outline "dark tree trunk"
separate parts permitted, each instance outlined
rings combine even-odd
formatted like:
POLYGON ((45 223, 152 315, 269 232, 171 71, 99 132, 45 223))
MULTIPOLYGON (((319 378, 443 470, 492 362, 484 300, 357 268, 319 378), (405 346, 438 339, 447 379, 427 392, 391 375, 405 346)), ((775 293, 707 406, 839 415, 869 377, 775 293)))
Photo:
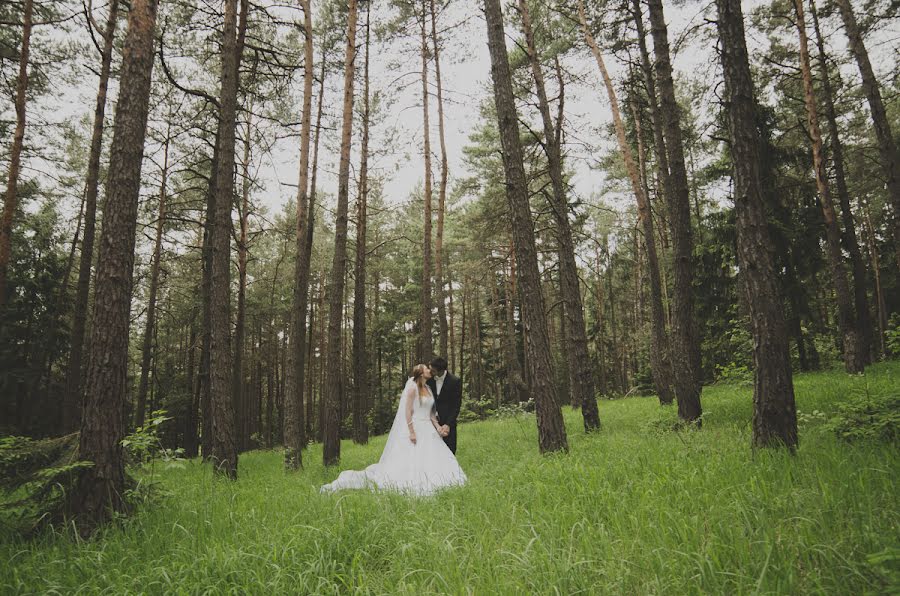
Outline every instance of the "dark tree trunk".
POLYGON ((900 155, 891 130, 888 118, 878 85, 850 0, 835 0, 843 21, 851 52, 856 60, 862 79, 862 86, 870 108, 877 140, 880 160, 886 179, 889 197, 894 213, 894 231, 895 253, 898 268, 900 268, 900 155))
MULTIPOLYGON (((210 316, 210 393, 212 432, 212 457, 214 469, 228 478, 236 479, 238 460, 231 369, 233 365, 230 332, 230 253, 232 226, 231 214, 234 197, 235 136, 240 46, 237 28, 237 0, 225 0, 223 35, 218 147, 218 162, 216 184, 216 203, 210 229, 211 265, 211 301, 213 305, 210 316)), ((245 20, 246 0, 242 0, 241 21, 245 20)))
POLYGON ((618 105, 615 91, 599 47, 589 29, 582 0, 579 0, 579 15, 585 39, 592 52, 600 70, 608 94, 617 136, 618 144, 628 171, 637 205, 639 217, 642 227, 648 262, 651 297, 652 330, 650 359, 654 385, 661 404, 668 404, 674 401, 669 381, 673 377, 665 328, 665 314, 662 302, 662 291, 652 216, 649 202, 641 184, 639 173, 633 158, 631 148, 626 139, 624 125, 618 105))
POLYGON ((313 32, 310 0, 301 0, 304 13, 304 94, 302 110, 301 141, 297 202, 296 247, 297 253, 294 272, 293 302, 291 316, 290 368, 287 398, 285 404, 285 438, 284 465, 287 470, 296 470, 302 467, 302 450, 306 442, 303 397, 305 382, 306 338, 307 331, 306 324, 309 295, 308 291, 311 253, 312 221, 312 199, 308 192, 313 72, 313 32))
POLYGON ((599 430, 600 424, 595 393, 593 373, 588 352, 585 321, 577 268, 562 166, 562 121, 564 88, 560 77, 558 120, 555 124, 552 118, 539 56, 535 44, 530 14, 526 0, 519 0, 519 7, 529 60, 534 81, 543 125, 544 139, 544 149, 547 156, 552 187, 552 210, 556 225, 556 235, 559 247, 560 291, 564 305, 563 312, 568 339, 564 357, 567 363, 569 387, 572 394, 572 403, 581 407, 585 432, 599 430))
POLYGON ((692 256, 693 244, 689 187, 684 155, 684 146, 669 50, 668 35, 662 0, 649 0, 649 14, 654 45, 656 78, 659 88, 659 118, 655 125, 663 129, 664 147, 659 151, 666 153, 669 175, 662 179, 668 206, 668 216, 673 242, 674 293, 672 306, 674 327, 670 344, 676 396, 679 416, 682 420, 699 422, 702 413, 701 402, 701 359, 697 325, 694 317, 693 274, 692 256))
POLYGON ((210 175, 206 198, 206 212, 203 227, 202 262, 203 267, 201 285, 202 317, 202 338, 199 377, 198 382, 201 388, 201 453, 204 460, 212 457, 212 415, 210 381, 210 360, 212 293, 212 258, 211 233, 216 206, 216 188, 218 172, 219 155, 218 144, 220 123, 215 134, 213 153, 210 165, 210 175))
POLYGON ((873 331, 866 289, 866 272, 858 242, 844 166, 843 148, 838 127, 834 98, 827 61, 827 56, 814 0, 810 0, 810 10, 816 38, 818 60, 825 106, 825 114, 831 138, 832 161, 834 168, 834 176, 844 229, 843 244, 850 256, 857 332, 860 342, 860 352, 858 356, 864 365, 870 363, 873 345, 873 331))
POLYGON ((505 40, 503 18, 499 0, 484 0, 493 87, 506 179, 506 192, 509 206, 516 258, 519 290, 521 298, 527 369, 530 390, 535 400, 540 452, 568 451, 566 433, 558 395, 553 380, 551 353, 538 267, 533 225, 519 134, 518 120, 512 88, 512 82, 505 40))
POLYGON ((861 338, 857 331, 853 306, 840 244, 840 233, 833 205, 826 168, 822 138, 818 120, 817 108, 812 78, 808 48, 808 41, 802 0, 794 0, 795 11, 800 50, 799 55, 804 91, 804 100, 806 104, 808 132, 811 144, 819 203, 822 209, 826 231, 826 246, 838 310, 838 321, 843 340, 843 356, 846 370, 851 373, 858 373, 864 371, 866 350, 861 344, 861 338))
POLYGON ((6 303, 8 269, 11 253, 12 222, 17 209, 18 199, 18 183, 26 122, 26 112, 28 81, 28 66, 31 34, 33 23, 33 0, 24 0, 22 42, 19 54, 19 66, 16 87, 15 103, 16 121, 10 153, 10 162, 2 215, 0 215, 0 308, 4 308, 6 303))
POLYGON ((447 359, 449 354, 448 333, 448 321, 444 296, 443 255, 443 238, 446 209, 446 197, 448 178, 448 160, 445 139, 445 129, 443 105, 443 91, 440 64, 440 47, 438 35, 435 0, 430 0, 431 30, 435 74, 441 168, 439 187, 437 226, 435 242, 434 265, 436 294, 439 329, 439 347, 441 356, 447 359))
POLYGON ((244 358, 246 326, 246 292, 249 249, 248 244, 250 173, 250 136, 252 132, 252 104, 248 111, 248 117, 245 129, 241 177, 242 181, 241 199, 239 209, 239 228, 237 246, 238 293, 235 323, 233 364, 232 369, 232 395, 235 420, 236 437, 235 441, 238 452, 247 450, 249 445, 249 434, 246 430, 247 416, 247 405, 249 397, 244 388, 244 358))
POLYGON ((428 13, 427 0, 422 0, 421 27, 421 52, 422 70, 421 74, 423 113, 423 137, 424 187, 423 191, 424 207, 424 228, 421 314, 419 323, 421 339, 417 359, 422 363, 429 362, 433 356, 432 313, 433 302, 432 288, 432 186, 428 77, 428 45, 426 31, 426 22, 428 13))
POLYGON ((325 466, 338 464, 340 457, 340 416, 344 384, 344 370, 341 353, 341 328, 345 285, 350 155, 352 135, 356 38, 358 11, 357 0, 348 0, 347 41, 345 51, 342 127, 338 176, 338 189, 335 225, 335 247, 327 300, 329 307, 327 335, 326 373, 324 391, 325 400, 323 436, 323 461, 325 466))
POLYGON ((773 246, 767 223, 760 177, 760 157, 761 141, 758 133, 755 97, 744 33, 743 17, 739 0, 716 0, 718 15, 717 20, 725 85, 725 100, 733 167, 738 259, 749 312, 753 339, 754 383, 753 448, 784 446, 793 451, 798 443, 796 414, 787 333, 778 282, 774 269, 773 246))
POLYGON ((370 5, 367 5, 366 16, 363 91, 362 130, 360 153, 361 157, 360 170, 359 193, 357 204, 357 228, 353 312, 352 358, 353 372, 353 441, 358 444, 366 444, 368 440, 368 430, 366 397, 370 388, 368 374, 368 354, 366 340, 366 239, 367 213, 368 175, 369 111, 369 58, 370 36, 370 5))
POLYGON ((134 424, 137 428, 144 425, 151 359, 153 358, 153 342, 155 322, 163 231, 166 214, 166 201, 169 147, 170 136, 167 136, 163 151, 163 161, 159 199, 158 215, 153 253, 151 263, 149 293, 145 327, 142 346, 142 361, 134 424))
POLYGON ((82 397, 84 342, 94 248, 97 202, 107 91, 110 74, 114 36, 118 19, 118 0, 110 0, 109 12, 104 32, 104 42, 101 58, 101 67, 95 109, 85 191, 84 231, 79 266, 79 272, 73 314, 73 325, 70 340, 70 352, 67 364, 63 422, 65 431, 69 432, 78 428, 82 397))
POLYGON ((109 518, 112 513, 125 510, 124 489, 124 463, 121 442, 124 436, 130 305, 132 291, 135 237, 142 162, 149 102, 157 5, 156 0, 133 0, 130 8, 121 69, 120 89, 115 117, 104 216, 96 278, 91 337, 79 445, 79 459, 92 462, 93 466, 82 473, 75 488, 68 495, 71 510, 80 521, 82 531, 86 532, 109 518))

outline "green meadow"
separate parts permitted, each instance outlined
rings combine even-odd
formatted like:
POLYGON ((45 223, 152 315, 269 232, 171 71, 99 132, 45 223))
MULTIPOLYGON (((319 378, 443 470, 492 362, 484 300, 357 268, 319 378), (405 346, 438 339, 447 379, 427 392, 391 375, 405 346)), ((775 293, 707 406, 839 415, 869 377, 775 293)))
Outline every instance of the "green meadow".
MULTIPOLYGON (((841 402, 859 395, 900 391, 900 363, 881 363, 857 377, 834 371, 795 376, 801 438, 798 454, 750 451, 751 388, 724 384, 703 389, 703 430, 670 430, 671 409, 662 410, 653 397, 600 401, 602 432, 585 436, 578 411, 565 409, 570 453, 540 457, 532 415, 463 424, 459 432, 459 459, 471 482, 427 499, 365 492, 319 495, 318 486, 335 478, 339 469, 323 469, 319 444, 304 452, 305 471, 286 475, 279 451, 257 451, 241 455, 238 482, 215 479, 208 466, 195 461, 153 468, 156 497, 86 542, 74 539, 65 529, 50 530, 28 540, 6 532, 0 541, 0 593, 342 594, 442 594, 856 594, 900 593, 900 455, 897 444, 843 442, 824 426, 841 402)), ((340 469, 360 468, 377 460, 384 442, 382 435, 363 447, 344 441, 340 469)), ((150 482, 149 469, 139 475, 150 482)))

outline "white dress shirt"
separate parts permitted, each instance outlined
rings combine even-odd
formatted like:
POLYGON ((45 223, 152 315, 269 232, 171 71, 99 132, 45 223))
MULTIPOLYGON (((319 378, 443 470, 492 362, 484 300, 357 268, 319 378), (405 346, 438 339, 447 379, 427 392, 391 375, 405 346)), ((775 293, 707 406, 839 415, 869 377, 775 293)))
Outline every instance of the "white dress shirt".
POLYGON ((447 371, 443 371, 445 372, 441 375, 435 377, 435 381, 436 385, 437 393, 439 395, 441 391, 442 387, 443 384, 447 374, 447 371))

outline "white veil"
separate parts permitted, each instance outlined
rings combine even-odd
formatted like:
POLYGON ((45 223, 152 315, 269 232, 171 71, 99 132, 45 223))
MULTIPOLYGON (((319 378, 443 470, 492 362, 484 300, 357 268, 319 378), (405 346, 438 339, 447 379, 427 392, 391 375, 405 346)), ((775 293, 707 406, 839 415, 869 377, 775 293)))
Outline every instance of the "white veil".
POLYGON ((384 448, 379 463, 386 463, 396 448, 404 441, 409 441, 409 431, 405 421, 406 405, 408 399, 416 394, 414 390, 416 386, 414 379, 411 376, 407 381, 400 395, 397 411, 384 448))

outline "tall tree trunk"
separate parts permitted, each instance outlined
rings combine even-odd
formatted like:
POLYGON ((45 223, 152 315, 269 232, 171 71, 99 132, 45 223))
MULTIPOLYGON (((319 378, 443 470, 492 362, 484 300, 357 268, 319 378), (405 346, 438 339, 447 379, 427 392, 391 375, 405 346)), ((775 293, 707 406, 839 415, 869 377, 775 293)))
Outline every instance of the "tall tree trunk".
MULTIPOLYGON (((215 209, 210 231, 211 263, 211 298, 213 306, 210 315, 210 391, 212 434, 212 458, 215 471, 236 480, 238 462, 232 380, 230 374, 233 364, 230 337, 230 251, 232 227, 232 208, 234 195, 235 137, 240 47, 237 28, 237 0, 225 0, 219 117, 218 160, 215 209)), ((245 22, 246 0, 242 0, 241 21, 245 22)))
POLYGON ((95 237, 97 201, 108 82, 110 75, 114 37, 118 19, 118 0, 110 0, 108 16, 103 36, 104 42, 101 58, 101 66, 95 108, 85 190, 84 230, 79 265, 79 272, 73 314, 73 325, 70 340, 70 352, 67 365, 64 404, 64 427, 67 432, 78 428, 82 393, 84 343, 95 237))
POLYGON ((357 0, 348 0, 347 40, 345 50, 342 127, 338 176, 338 189, 335 225, 335 247, 328 293, 329 315, 327 333, 326 375, 324 391, 325 397, 323 437, 323 461, 325 466, 337 464, 340 458, 340 414, 342 405, 344 369, 341 354, 341 329, 345 284, 350 155, 352 136, 356 42, 358 10, 357 0))
POLYGON ((583 1, 579 0, 578 6, 581 25, 585 39, 592 52, 600 70, 608 95, 619 146, 631 181, 632 189, 636 199, 648 261, 651 296, 652 331, 650 360, 654 384, 661 404, 670 404, 674 399, 669 381, 672 377, 672 373, 665 329, 665 315, 662 303, 662 292, 652 217, 649 202, 643 190, 638 170, 625 134, 625 130, 615 91, 599 47, 590 31, 584 9, 583 1))
POLYGON ((671 353, 674 377, 674 385, 679 415, 682 420, 699 422, 702 413, 701 400, 701 358, 697 324, 694 315, 694 299, 692 285, 694 275, 692 262, 693 244, 689 187, 684 154, 684 146, 669 50, 668 35, 662 0, 648 0, 649 14, 654 45, 656 78, 659 88, 660 101, 658 126, 663 129, 664 147, 661 151, 666 153, 669 175, 662 179, 668 206, 668 217, 673 241, 674 285, 671 353))
POLYGON ((196 457, 198 450, 198 417, 200 405, 200 381, 199 370, 195 371, 195 362, 197 347, 196 310, 193 310, 190 325, 190 330, 187 385, 191 400, 188 411, 184 444, 185 444, 185 455, 190 458, 196 457))
POLYGON ((26 111, 28 80, 28 66, 31 34, 33 23, 33 0, 24 0, 22 42, 19 55, 19 67, 16 88, 15 106, 16 122, 10 154, 10 162, 2 215, 0 215, 0 308, 4 308, 6 303, 8 269, 11 253, 12 222, 17 209, 18 199, 18 182, 26 122, 26 111))
POLYGON ((212 455, 212 413, 210 383, 210 358, 212 302, 212 257, 211 234, 215 212, 219 154, 218 144, 220 126, 219 122, 216 132, 210 166, 210 175, 206 197, 206 211, 203 226, 202 261, 201 297, 202 305, 202 328, 200 369, 198 382, 201 388, 201 451, 203 459, 210 459, 212 455))
POLYGON ((796 23, 799 39, 799 57, 804 90, 804 100, 806 104, 808 132, 810 139, 819 201, 822 209, 826 231, 826 245, 838 310, 838 321, 843 340, 843 357, 846 370, 851 373, 858 373, 863 371, 865 364, 864 354, 868 351, 860 344, 862 339, 857 332, 854 311, 840 244, 840 233, 834 210, 826 168, 822 138, 818 120, 817 108, 811 72, 803 0, 794 0, 794 6, 797 19, 796 23))
POLYGON ((419 323, 421 336, 418 356, 419 362, 429 362, 433 356, 432 313, 433 302, 432 291, 432 187, 428 76, 428 58, 429 54, 426 31, 426 21, 428 13, 427 0, 422 0, 421 27, 421 52, 422 69, 421 73, 423 112, 423 136, 424 182, 423 196, 424 200, 424 231, 421 314, 419 323))
POLYGON ((128 358, 129 318, 133 276, 135 236, 142 162, 149 102, 157 5, 156 0, 133 0, 130 8, 121 69, 120 89, 115 118, 97 273, 95 295, 78 458, 94 464, 81 474, 76 486, 68 495, 71 510, 80 520, 82 532, 87 532, 110 517, 111 513, 125 510, 124 489, 124 462, 121 441, 124 436, 125 404, 128 358))
POLYGON ((849 48, 857 63, 862 79, 862 86, 870 108, 878 145, 880 161, 886 179, 889 197, 894 213, 894 231, 895 253, 898 268, 900 268, 900 155, 891 130, 888 118, 878 85, 861 32, 851 5, 850 0, 835 0, 841 16, 849 43, 849 48))
POLYGON ((368 353, 366 343, 366 240, 367 214, 368 176, 369 110, 369 59, 370 37, 370 5, 367 4, 365 34, 364 81, 362 120, 360 178, 357 205, 357 228, 353 312, 352 358, 353 368, 353 439, 355 443, 364 444, 368 443, 368 432, 366 396, 370 388, 368 374, 368 353))
POLYGON ((448 320, 445 302, 443 271, 443 239, 446 208, 446 196, 448 180, 448 160, 445 139, 445 127, 443 105, 443 91, 440 64, 440 49, 435 0, 430 0, 431 32, 435 73, 438 125, 441 167, 439 189, 437 227, 435 242, 434 262, 435 282, 439 328, 439 347, 441 356, 447 358, 449 353, 448 332, 448 320))
POLYGON ((753 341, 754 385, 754 404, 752 444, 754 448, 784 446, 793 451, 798 443, 796 414, 787 333, 778 282, 775 274, 772 246, 761 188, 760 138, 758 133, 755 97, 744 33, 743 17, 739 0, 716 0, 718 16, 717 22, 725 84, 725 98, 732 157, 738 257, 750 318, 753 341))
POLYGON ((866 272, 858 242, 844 166, 843 148, 837 122, 837 116, 827 61, 827 56, 814 0, 810 0, 810 12, 815 33, 818 52, 817 56, 823 90, 825 113, 831 139, 830 143, 836 188, 844 227, 843 244, 850 256, 857 330, 859 337, 861 351, 859 357, 863 365, 870 363, 873 344, 873 332, 866 288, 866 272))
POLYGON ((875 302, 876 306, 879 335, 879 340, 878 344, 879 352, 882 357, 886 354, 885 334, 888 322, 887 319, 887 311, 885 299, 881 281, 879 258, 875 236, 875 231, 871 219, 869 208, 865 201, 862 201, 862 205, 866 232, 868 251, 875 284, 875 302))
POLYGON ((142 361, 135 417, 135 426, 140 428, 144 425, 150 366, 153 355, 153 341, 156 315, 155 316, 158 288, 163 229, 166 216, 166 200, 170 137, 171 139, 171 123, 163 149, 163 162, 159 198, 158 215, 153 253, 151 261, 148 304, 146 314, 146 320, 142 346, 142 361))
POLYGON ((243 451, 248 448, 249 435, 245 430, 247 414, 246 407, 248 396, 244 390, 244 358, 246 323, 246 297, 248 254, 249 200, 250 184, 250 136, 252 132, 252 104, 248 110, 243 150, 241 199, 239 211, 239 232, 237 246, 238 292, 235 324, 234 359, 232 370, 232 395, 235 420, 235 427, 237 434, 235 442, 238 450, 243 451))
MULTIPOLYGON (((543 125, 544 139, 544 149, 547 156, 552 187, 552 198, 551 209, 554 215, 559 252, 560 293, 564 304, 563 312, 568 339, 565 356, 568 372, 569 388, 572 393, 572 403, 580 405, 585 431, 590 432, 599 429, 600 425, 595 392, 594 379, 587 346, 587 336, 576 262, 562 167, 562 117, 554 124, 551 114, 545 86, 545 81, 535 43, 527 0, 518 0, 526 46, 537 95, 543 125)), ((560 85, 559 114, 563 113, 563 87, 560 85)))
MULTIPOLYGON (((305 382, 306 339, 307 329, 306 324, 309 296, 309 281, 311 250, 312 224, 312 195, 308 193, 313 73, 313 32, 310 0, 301 0, 304 16, 304 94, 302 110, 301 139, 297 205, 296 240, 297 257, 295 261, 293 299, 291 314, 291 350, 288 394, 285 404, 285 438, 284 465, 287 470, 296 470, 302 467, 302 450, 306 442, 303 397, 305 382)), ((319 106, 322 101, 320 91, 319 106)))
POLYGON ((516 110, 512 88, 512 82, 505 40, 503 18, 500 0, 484 0, 493 87, 507 188, 506 192, 509 206, 516 258, 519 290, 521 298, 527 368, 530 390, 534 397, 538 430, 539 449, 543 453, 568 450, 566 434, 559 398, 553 380, 550 345, 540 280, 534 234, 516 110))

